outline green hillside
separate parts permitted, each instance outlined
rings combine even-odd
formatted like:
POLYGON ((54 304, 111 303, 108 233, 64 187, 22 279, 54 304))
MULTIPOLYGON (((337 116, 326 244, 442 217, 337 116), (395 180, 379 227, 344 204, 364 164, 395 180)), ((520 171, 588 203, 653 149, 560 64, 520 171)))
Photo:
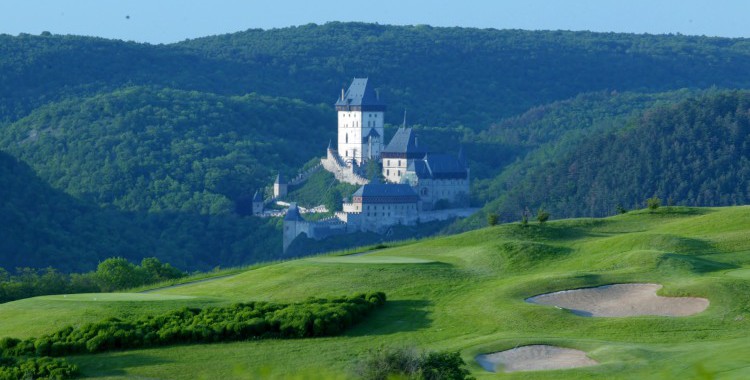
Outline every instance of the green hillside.
POLYGON ((3 191, 0 204, 0 267, 12 272, 17 267, 43 268, 50 266, 64 272, 85 272, 95 269, 98 263, 110 257, 123 257, 133 262, 139 262, 145 257, 154 256, 179 268, 208 270, 218 266, 239 265, 276 259, 281 249, 280 229, 276 220, 264 220, 239 216, 235 214, 207 215, 176 211, 153 213, 133 211, 128 212, 105 208, 73 197, 48 185, 26 164, 0 150, 0 187, 3 191))
POLYGON ((643 210, 604 219, 570 219, 530 225, 506 224, 449 237, 431 239, 356 256, 320 256, 260 267, 234 276, 138 295, 91 295, 87 297, 40 297, 0 305, 5 322, 0 327, 0 336, 30 337, 53 331, 72 321, 93 321, 111 316, 151 314, 183 306, 225 305, 241 301, 300 301, 312 296, 330 297, 358 292, 383 291, 389 296, 385 307, 340 337, 284 340, 265 340, 221 344, 191 345, 68 357, 87 376, 98 378, 148 377, 153 378, 286 378, 299 373, 303 378, 350 377, 353 364, 369 349, 383 345, 440 350, 459 350, 476 378, 711 378, 742 378, 750 376, 746 353, 750 352, 750 282, 750 241, 745 237, 750 226, 750 207, 721 208, 663 207, 655 211, 643 210), (711 301, 707 310, 689 317, 642 317, 584 318, 563 309, 526 303, 525 298, 551 291, 629 282, 650 282, 664 285, 660 295, 705 297, 711 301), (589 368, 491 375, 475 363, 473 356, 528 344, 550 344, 581 349, 601 364, 589 368))
POLYGON ((254 30, 197 39, 169 45, 151 45, 84 37, 47 35, 0 36, 0 120, 13 120, 48 102, 72 96, 86 96, 111 91, 126 85, 150 85, 231 95, 255 93, 301 99, 309 103, 330 103, 353 76, 369 76, 375 81, 393 111, 387 115, 389 123, 399 123, 402 109, 408 109, 413 121, 428 125, 465 125, 470 128, 481 129, 503 118, 524 112, 531 107, 573 97, 580 93, 604 90, 658 92, 686 87, 705 88, 713 85, 732 88, 750 86, 750 75, 742 68, 750 64, 750 46, 747 40, 688 36, 548 31, 533 31, 415 26, 394 26, 357 23, 329 23, 268 30, 254 30))
POLYGON ((75 196, 103 206, 112 206, 123 211, 176 211, 200 214, 226 214, 234 211, 240 201, 245 201, 258 189, 270 184, 278 170, 291 175, 311 157, 324 155, 326 142, 335 134, 335 114, 325 108, 311 106, 299 101, 253 95, 226 97, 202 93, 140 87, 132 87, 89 98, 68 100, 39 108, 26 117, 0 131, 0 147, 29 163, 39 175, 55 187, 75 196))
MULTIPOLYGON (((492 201, 484 210, 499 213, 506 219, 518 220, 524 207, 535 208, 543 206, 554 215, 567 217, 614 215, 617 204, 630 209, 643 207, 645 198, 658 196, 666 203, 694 206, 718 206, 746 204, 750 199, 750 120, 747 113, 750 108, 750 94, 743 91, 711 91, 705 94, 670 103, 660 102, 647 109, 616 119, 612 112, 604 120, 607 124, 598 128, 576 128, 554 143, 542 145, 522 162, 509 166, 497 177, 478 184, 487 186, 485 199, 492 201)), ((563 110, 565 116, 585 116, 587 112, 579 112, 573 108, 563 110)), ((484 221, 477 217, 463 224, 481 225, 484 221)))

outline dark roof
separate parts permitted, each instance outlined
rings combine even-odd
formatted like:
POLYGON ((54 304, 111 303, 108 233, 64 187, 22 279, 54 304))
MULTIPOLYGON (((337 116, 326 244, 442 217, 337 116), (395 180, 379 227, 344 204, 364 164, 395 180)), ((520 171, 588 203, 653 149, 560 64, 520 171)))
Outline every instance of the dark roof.
POLYGON ((362 137, 362 141, 365 142, 367 142, 367 140, 369 137, 378 138, 380 137, 380 134, 373 128, 371 128, 369 132, 370 133, 368 133, 362 137))
POLYGON ((352 196, 353 198, 358 197, 362 197, 364 201, 368 198, 388 198, 391 200, 397 200, 394 198, 399 198, 403 201, 417 201, 418 196, 412 188, 407 184, 386 184, 375 182, 361 186, 352 196))
POLYGON ((385 110, 385 104, 379 98, 372 86, 368 86, 368 78, 354 78, 348 89, 342 98, 337 99, 336 106, 339 107, 360 107, 369 108, 373 110, 385 110))
POLYGON ((465 165, 460 160, 453 156, 448 154, 436 154, 433 153, 425 155, 424 159, 415 161, 409 164, 407 171, 412 171, 416 174, 418 178, 429 179, 465 179, 468 173, 465 165))
POLYGON ((284 221, 305 221, 304 219, 299 212, 299 210, 296 203, 291 203, 284 218, 284 221))
POLYGON ((424 144, 420 145, 416 133, 410 128, 400 127, 396 132, 390 142, 382 152, 385 153, 397 153, 406 154, 412 158, 421 158, 428 152, 427 148, 424 144))
POLYGON ((252 201, 255 202, 263 202, 263 197, 261 194, 260 190, 257 190, 254 195, 252 201))

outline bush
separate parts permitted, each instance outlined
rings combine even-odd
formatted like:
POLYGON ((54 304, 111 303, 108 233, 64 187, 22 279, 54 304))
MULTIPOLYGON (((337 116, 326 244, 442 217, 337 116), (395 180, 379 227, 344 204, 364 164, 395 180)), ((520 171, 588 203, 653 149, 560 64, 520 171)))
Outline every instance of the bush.
POLYGON ((487 216, 487 221, 489 226, 493 226, 497 225, 499 218, 498 214, 496 213, 489 213, 487 216))
POLYGON ((659 197, 655 196, 654 197, 647 199, 646 204, 647 202, 647 208, 650 210, 654 210, 658 209, 661 205, 661 201, 659 197))
POLYGON ((359 362, 355 369, 356 375, 365 380, 383 380, 395 377, 410 379, 439 380, 463 380, 474 379, 469 376, 469 372, 465 367, 465 363, 458 352, 429 352, 419 353, 413 349, 391 348, 382 347, 376 350, 368 351, 364 359, 359 362))
POLYGON ((549 218, 550 217, 550 213, 548 212, 543 208, 539 208, 537 214, 537 219, 540 224, 544 224, 549 218))
POLYGON ((47 335, 22 341, 10 338, 0 339, 0 347, 7 355, 20 356, 60 356, 79 353, 93 353, 124 349, 131 349, 182 343, 204 343, 241 340, 252 338, 299 338, 336 335, 362 320, 376 308, 385 304, 386 296, 381 292, 329 299, 309 299, 305 302, 289 304, 277 304, 261 302, 240 303, 227 307, 183 308, 157 316, 146 316, 135 319, 124 319, 112 318, 74 328, 69 326, 47 335))
POLYGON ((54 359, 46 357, 40 358, 26 358, 22 359, 6 358, 0 358, 0 380, 33 379, 66 379, 73 378, 78 372, 78 367, 62 359, 54 359))

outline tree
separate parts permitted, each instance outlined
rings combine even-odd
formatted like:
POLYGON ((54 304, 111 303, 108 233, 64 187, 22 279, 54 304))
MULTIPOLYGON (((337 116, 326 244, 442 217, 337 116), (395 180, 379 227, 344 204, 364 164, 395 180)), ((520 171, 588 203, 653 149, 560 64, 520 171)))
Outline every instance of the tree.
POLYGON ((618 203, 616 206, 616 211, 620 214, 624 214, 628 212, 628 211, 623 205, 618 203))
POLYGON ((95 275, 98 283, 103 291, 110 291, 134 287, 142 284, 143 280, 142 275, 138 273, 137 267, 121 257, 107 259, 99 264, 95 275))
POLYGON ((324 200, 324 204, 329 212, 342 211, 342 202, 343 198, 340 191, 335 187, 330 189, 326 195, 324 200))
POLYGON ((498 214, 496 213, 489 213, 487 216, 487 221, 489 226, 493 226, 497 225, 499 218, 498 214))
POLYGON ((655 196, 654 197, 647 199, 646 204, 647 202, 647 208, 650 210, 654 210, 658 209, 661 205, 661 201, 659 197, 655 196))
POLYGON ((540 224, 544 224, 549 218, 550 217, 550 213, 546 211, 542 206, 538 210, 537 215, 537 219, 540 224))

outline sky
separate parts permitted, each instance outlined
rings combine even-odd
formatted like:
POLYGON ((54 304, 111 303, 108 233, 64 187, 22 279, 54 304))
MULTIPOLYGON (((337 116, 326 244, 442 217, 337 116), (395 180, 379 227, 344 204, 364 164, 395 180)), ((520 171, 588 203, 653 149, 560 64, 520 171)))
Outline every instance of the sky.
POLYGON ((170 43, 204 36, 236 32, 254 28, 267 29, 333 21, 358 21, 397 25, 411 25, 454 26, 505 29, 547 30, 587 30, 599 32, 617 32, 663 34, 667 33, 731 37, 750 37, 750 0, 457 0, 357 0, 353 1, 305 0, 59 0, 0 0, 0 34, 39 33, 47 31, 57 34, 75 34, 150 43, 170 43))

